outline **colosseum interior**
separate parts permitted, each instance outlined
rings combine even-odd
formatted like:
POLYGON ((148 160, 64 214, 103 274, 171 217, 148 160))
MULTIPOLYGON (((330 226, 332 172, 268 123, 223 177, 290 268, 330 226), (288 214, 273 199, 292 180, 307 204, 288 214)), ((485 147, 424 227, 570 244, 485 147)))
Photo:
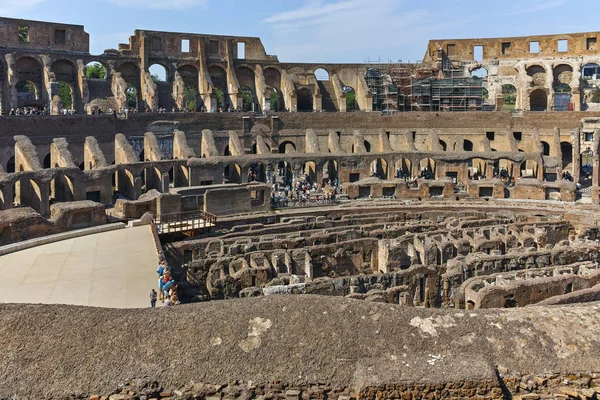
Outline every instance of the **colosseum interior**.
POLYGON ((595 399, 600 397, 600 208, 600 62, 596 32, 511 38, 429 41, 423 60, 413 64, 288 64, 267 53, 259 38, 205 35, 136 30, 127 43, 92 56, 84 26, 0 18, 0 272, 4 295, 0 294, 0 398, 107 399, 595 399), (99 302, 119 295, 117 280, 133 277, 119 291, 130 293, 138 278, 127 266, 102 270, 121 259, 141 267, 154 285, 161 256, 169 264, 179 306, 150 308, 143 285, 145 308, 82 302, 70 282, 57 296, 41 297, 46 283, 94 263, 103 265, 72 285, 103 285, 99 302), (109 241, 107 250, 89 246, 75 252, 74 238, 106 238, 118 231, 137 238, 136 228, 148 233, 150 265, 128 255, 134 250, 109 241), (76 256, 69 271, 49 272, 59 257, 42 249, 54 243, 68 249, 60 263, 76 256), (32 260, 39 264, 24 277, 14 271, 32 260), (156 79, 150 69, 157 64, 166 71, 164 80, 156 79), (24 109, 46 110, 40 115, 17 115, 24 109))

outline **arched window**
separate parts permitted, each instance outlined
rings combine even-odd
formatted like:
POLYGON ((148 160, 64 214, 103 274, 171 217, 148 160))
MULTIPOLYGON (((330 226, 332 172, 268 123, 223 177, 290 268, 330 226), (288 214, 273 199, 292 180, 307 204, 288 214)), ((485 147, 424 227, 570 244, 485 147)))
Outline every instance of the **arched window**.
POLYGON ((322 68, 320 68, 316 70, 315 69, 314 74, 315 76, 318 81, 329 81, 330 79, 330 77, 329 72, 322 68))

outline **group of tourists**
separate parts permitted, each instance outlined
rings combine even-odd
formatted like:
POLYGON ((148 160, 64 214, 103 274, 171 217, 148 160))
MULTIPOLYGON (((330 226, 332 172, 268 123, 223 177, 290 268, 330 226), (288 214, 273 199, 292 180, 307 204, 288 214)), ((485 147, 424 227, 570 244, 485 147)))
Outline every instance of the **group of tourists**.
POLYGON ((30 106, 32 107, 23 107, 13 108, 9 111, 8 115, 13 116, 21 116, 44 115, 48 115, 47 109, 46 108, 36 107, 30 106))
POLYGON ((280 184, 274 176, 272 188, 271 201, 272 207, 284 207, 289 206, 291 202, 295 205, 307 205, 315 201, 326 204, 335 202, 337 194, 341 192, 341 187, 338 186, 338 179, 324 181, 322 185, 316 182, 311 182, 307 175, 302 179, 293 181, 291 185, 280 184))
POLYGON ((158 276, 158 292, 154 289, 151 290, 150 295, 150 301, 151 307, 155 307, 157 300, 161 300, 164 306, 172 306, 180 303, 178 292, 179 285, 175 281, 171 273, 171 268, 163 258, 160 263, 157 270, 158 276))

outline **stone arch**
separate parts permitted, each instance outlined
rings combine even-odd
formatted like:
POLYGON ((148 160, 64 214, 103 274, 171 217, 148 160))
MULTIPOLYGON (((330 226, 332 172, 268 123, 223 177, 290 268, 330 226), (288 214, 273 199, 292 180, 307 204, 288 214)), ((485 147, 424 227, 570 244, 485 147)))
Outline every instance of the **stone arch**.
POLYGON ((116 71, 121 74, 121 78, 127 83, 126 95, 127 99, 127 107, 132 108, 139 108, 139 105, 142 104, 140 96, 141 92, 140 87, 140 71, 138 67, 134 63, 128 62, 120 64, 116 71), (135 104, 135 107, 132 105, 135 104))
POLYGON ((92 60, 86 64, 84 70, 84 74, 87 79, 94 79, 103 80, 108 79, 110 70, 108 66, 102 62, 96 60, 92 60))
POLYGON ((177 71, 181 77, 184 82, 185 86, 190 86, 198 88, 199 82, 198 69, 192 65, 187 64, 179 67, 177 71))
POLYGON ((470 70, 471 77, 480 78, 478 79, 483 79, 487 78, 488 74, 488 70, 485 67, 481 66, 476 66, 470 70))
POLYGON ((571 94, 571 88, 568 84, 564 83, 560 83, 554 87, 554 111, 568 111, 573 109, 571 102, 572 95, 571 94))
POLYGON ((13 155, 8 159, 6 167, 6 172, 9 173, 14 173, 15 171, 15 156, 13 155))
POLYGON ((230 183, 238 183, 238 184, 242 183, 242 169, 240 165, 236 163, 232 163, 228 165, 227 165, 224 170, 224 178, 230 183))
POLYGON ((158 62, 154 62, 149 66, 148 70, 155 81, 162 82, 171 82, 171 76, 169 68, 163 64, 158 62))
POLYGON ((270 86, 266 86, 264 94, 264 111, 280 111, 283 106, 283 97, 279 91, 275 88, 270 86))
POLYGON ((181 78, 184 84, 184 92, 182 106, 185 109, 189 111, 197 111, 200 105, 199 86, 198 70, 195 66, 186 64, 181 66, 177 69, 177 72, 181 78))
POLYGON ((345 92, 346 98, 346 111, 349 112, 356 111, 359 109, 358 104, 356 100, 356 93, 355 89, 349 86, 344 86, 343 89, 344 94, 345 92))
POLYGON ((116 70, 117 72, 121 73, 121 77, 128 83, 130 83, 138 88, 140 84, 140 71, 139 67, 135 64, 131 62, 125 62, 120 64, 116 70))
POLYGON ((62 81, 66 82, 75 87, 77 85, 78 75, 77 77, 78 72, 77 67, 74 62, 64 59, 60 59, 52 63, 51 70, 54 73, 56 81, 62 81))
POLYGON ((70 60, 61 59, 56 61, 52 64, 51 69, 55 77, 55 83, 52 84, 51 93, 51 98, 54 99, 54 96, 59 96, 62 102, 64 110, 79 109, 79 98, 77 89, 78 85, 78 77, 77 66, 70 60))
POLYGON ((571 65, 565 64, 559 64, 553 68, 553 88, 561 84, 570 84, 572 80, 573 76, 573 69, 571 65))
POLYGON ((302 88, 297 91, 297 111, 302 112, 313 112, 313 97, 312 92, 306 88, 302 88))
POLYGON ((308 180, 308 182, 312 184, 312 183, 316 182, 317 178, 317 164, 313 161, 309 161, 305 163, 304 163, 303 167, 304 173, 308 180))
POLYGON ((36 58, 28 56, 24 56, 19 58, 16 62, 16 68, 19 81, 27 81, 33 83, 40 91, 44 87, 43 66, 41 62, 36 58))
POLYGON ((550 156, 550 144, 544 141, 541 141, 541 142, 543 149, 543 155, 546 156, 550 156))
POLYGON ((288 153, 297 152, 296 145, 291 141, 285 141, 279 144, 279 153, 283 153, 281 154, 288 153))
POLYGON ((419 177, 426 179, 435 179, 436 175, 436 163, 434 159, 429 158, 425 158, 420 160, 418 166, 419 164, 419 177))
POLYGON ((503 111, 510 111, 514 109, 517 103, 517 98, 518 94, 517 90, 515 86, 511 84, 503 84, 501 88, 502 92, 503 100, 503 111))
POLYGON ((335 184, 335 180, 338 179, 338 165, 337 161, 333 160, 329 160, 324 163, 323 168, 323 181, 324 185, 326 182, 328 185, 330 180, 332 184, 335 184))
POLYGON ((386 160, 382 158, 377 158, 370 163, 370 176, 386 180, 388 177, 388 164, 386 160))
POLYGON ((600 66, 596 63, 586 63, 582 68, 582 78, 586 80, 588 79, 591 80, 599 80, 600 78, 600 66))
POLYGON ((51 155, 52 154, 48 153, 47 154, 44 158, 42 162, 42 167, 45 169, 47 169, 51 168, 51 155))
POLYGON ((543 66, 535 64, 537 65, 532 65, 528 67, 526 71, 528 76, 532 78, 534 86, 544 87, 546 83, 546 71, 543 66))
POLYGON ((264 94, 265 98, 265 105, 268 99, 270 110, 280 111, 278 110, 285 110, 284 97, 282 96, 281 83, 281 73, 277 68, 273 67, 266 67, 263 71, 264 80, 267 87, 264 94), (276 99, 277 101, 276 107, 273 107, 273 100, 276 99), (277 93, 277 95, 274 95, 273 91, 277 93))
POLYGON ((409 178, 411 175, 411 170, 412 164, 410 160, 411 159, 404 158, 400 158, 402 159, 397 160, 395 164, 395 177, 398 178, 409 178))
POLYGON ((17 107, 30 106, 43 106, 40 93, 41 93, 40 89, 34 82, 30 81, 21 81, 16 84, 17 98, 17 107))
POLYGON ((229 102, 228 95, 227 74, 225 70, 221 67, 216 65, 212 65, 208 70, 215 92, 215 96, 217 97, 217 107, 220 107, 224 109, 228 109, 230 105, 230 100, 229 102))
POLYGON ((536 89, 531 92, 529 96, 530 102, 530 111, 547 111, 547 94, 545 90, 541 89, 536 89))
POLYGON ((443 150, 443 151, 447 151, 447 146, 446 142, 440 139, 439 142, 443 150))
POLYGON ((564 169, 568 167, 573 161, 573 146, 570 142, 566 142, 562 141, 564 142, 560 142, 560 146, 562 155, 562 168, 564 169))
POLYGON ((536 160, 528 159, 527 159, 521 163, 520 168, 520 176, 523 178, 537 178, 538 176, 538 164, 536 160))
POLYGON ((321 67, 319 68, 317 68, 313 73, 317 81, 329 81, 330 79, 330 72, 325 69, 321 67))

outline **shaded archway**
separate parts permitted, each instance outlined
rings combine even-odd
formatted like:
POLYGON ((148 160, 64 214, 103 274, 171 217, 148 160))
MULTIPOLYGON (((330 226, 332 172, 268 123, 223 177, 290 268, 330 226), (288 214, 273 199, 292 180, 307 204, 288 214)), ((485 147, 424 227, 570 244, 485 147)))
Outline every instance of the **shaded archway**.
POLYGON ((541 141, 541 142, 543 149, 543 155, 546 156, 550 156, 550 144, 544 141, 541 141))
POLYGON ((404 158, 397 160, 395 166, 395 177, 398 178, 407 178, 411 177, 411 167, 412 165, 410 160, 405 158, 404 158))
POLYGON ((554 89, 554 111, 568 111, 574 108, 570 106, 571 102, 571 87, 567 84, 561 83, 556 85, 554 89))
POLYGON ((419 177, 420 177, 424 179, 435 179, 436 175, 436 164, 434 160, 430 158, 426 158, 419 161, 419 177))
POLYGON ((447 145, 445 141, 441 140, 439 140, 439 144, 441 145, 443 151, 446 151, 447 149, 447 145))
POLYGON ((537 65, 531 65, 533 66, 528 67, 526 71, 528 76, 532 78, 533 86, 539 86, 541 87, 545 86, 546 80, 546 71, 543 66, 537 65))
MULTIPOLYGON (((27 98, 25 103, 38 101, 40 102, 45 100, 42 91, 44 87, 44 77, 42 64, 36 58, 26 56, 18 59, 16 63, 16 66, 19 83, 24 82, 29 83, 35 87, 36 99, 27 98)), ((18 106, 29 105, 42 105, 41 104, 21 104, 18 106)))
POLYGON ((21 81, 16 85, 17 93, 17 107, 32 106, 42 106, 39 89, 37 87, 33 82, 29 81, 21 81))
POLYGON ((265 90, 264 95, 264 102, 263 111, 274 111, 276 112, 280 110, 280 104, 282 103, 280 93, 273 87, 268 86, 265 90))
POLYGON ((129 83, 127 84, 126 95, 127 102, 126 104, 130 111, 137 110, 138 108, 138 98, 139 98, 137 89, 136 88, 133 84, 129 83))
POLYGON ((54 74, 55 80, 51 85, 51 100, 54 100, 54 96, 58 96, 62 103, 63 110, 77 110, 79 107, 79 97, 76 89, 78 86, 78 70, 76 65, 72 61, 66 60, 57 60, 52 65, 51 70, 54 74))
POLYGON ((523 161, 520 166, 520 176, 523 178, 537 178, 538 176, 538 163, 534 160, 532 160, 528 159, 528 160, 523 161))
POLYGON ((56 95, 60 98, 62 103, 63 109, 68 110, 74 110, 74 92, 72 86, 66 82, 60 81, 58 84, 58 90, 56 95))
POLYGON ((312 94, 310 90, 306 88, 302 88, 297 91, 297 111, 302 112, 313 112, 313 98, 312 94))
POLYGON ((516 87, 510 84, 504 84, 502 86, 503 106, 502 111, 511 111, 515 108, 516 104, 517 96, 517 91, 516 87))
POLYGON ((370 175, 371 177, 375 177, 381 179, 387 179, 388 175, 387 170, 388 172, 388 168, 387 161, 381 158, 378 158, 371 162, 370 167, 370 175))
POLYGON ((268 67, 263 70, 263 74, 265 82, 267 89, 265 92, 265 102, 264 106, 266 107, 268 98, 270 101, 270 110, 276 111, 285 110, 285 106, 281 88, 281 75, 280 71, 275 68, 268 67), (277 105, 275 108, 274 103, 275 98, 277 105), (275 92, 277 97, 273 97, 275 92), (273 90, 269 90, 270 87, 273 90))
POLYGON ((225 110, 229 110, 231 104, 229 100, 229 93, 227 87, 227 73, 222 67, 214 65, 216 66, 211 66, 208 70, 211 81, 215 90, 215 94, 217 102, 217 107, 225 110))
POLYGON ((14 173, 15 171, 15 158, 16 157, 12 156, 8 159, 6 170, 7 173, 14 173))
POLYGON ((232 183, 238 183, 238 184, 242 183, 242 171, 241 167, 237 164, 236 163, 232 163, 232 164, 227 165, 224 170, 224 174, 225 182, 232 183))
POLYGON ((334 185, 338 177, 338 163, 334 160, 328 160, 323 167, 323 184, 334 185))
POLYGON ((294 143, 290 141, 283 141, 279 146, 279 153, 289 153, 296 152, 296 147, 294 143))
POLYGON ((183 65, 178 68, 177 71, 184 83, 184 92, 182 106, 184 110, 191 111, 198 111, 201 107, 198 87, 199 87, 198 69, 194 66, 190 65, 183 65))
POLYGON ((345 92, 346 100, 346 111, 348 112, 355 111, 359 108, 357 106, 355 90, 352 87, 348 86, 344 86, 343 89, 344 94, 345 92))
POLYGON ((473 151, 473 144, 470 140, 466 140, 466 138, 463 143, 463 150, 466 151, 470 152, 473 151))
POLYGON ((256 111, 258 108, 256 104, 256 99, 251 89, 245 86, 241 86, 240 90, 242 97, 242 106, 241 111, 245 112, 256 111))
POLYGON ((569 142, 561 142, 560 145, 562 156, 562 168, 564 169, 568 167, 573 161, 573 147, 571 143, 569 142))
POLYGON ((530 95, 530 111, 547 111, 547 95, 545 91, 541 89, 537 89, 532 91, 530 95))

